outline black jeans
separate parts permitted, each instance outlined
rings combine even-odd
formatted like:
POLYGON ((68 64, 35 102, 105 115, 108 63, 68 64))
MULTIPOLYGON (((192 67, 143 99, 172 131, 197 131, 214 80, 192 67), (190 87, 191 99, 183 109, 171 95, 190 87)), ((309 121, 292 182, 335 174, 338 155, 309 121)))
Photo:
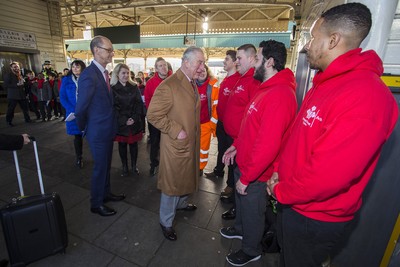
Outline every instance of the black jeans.
POLYGON ((28 108, 28 103, 26 99, 18 100, 12 99, 8 99, 8 106, 6 116, 6 121, 9 123, 13 122, 12 121, 14 116, 14 112, 17 104, 19 104, 20 107, 23 113, 25 121, 29 123, 30 119, 28 108))
MULTIPOLYGON (((267 197, 266 188, 266 183, 257 181, 249 184, 246 190, 247 195, 240 195, 235 189, 236 217, 234 228, 243 235, 242 244, 242 249, 247 255, 254 256, 259 256, 262 252, 261 240, 263 236, 265 225, 265 217, 267 197)), ((241 178, 241 173, 238 167, 235 170, 235 183, 241 178)))
POLYGON ((159 165, 159 161, 158 156, 159 158, 160 142, 160 138, 161 132, 151 124, 149 123, 148 122, 148 127, 150 135, 150 164, 153 169, 159 165))
POLYGON ((346 228, 351 222, 325 222, 311 219, 300 214, 288 206, 278 205, 277 227, 278 239, 279 244, 282 250, 281 252, 280 267, 321 267, 323 262, 329 257, 331 252, 335 245, 342 237, 346 232, 346 228))

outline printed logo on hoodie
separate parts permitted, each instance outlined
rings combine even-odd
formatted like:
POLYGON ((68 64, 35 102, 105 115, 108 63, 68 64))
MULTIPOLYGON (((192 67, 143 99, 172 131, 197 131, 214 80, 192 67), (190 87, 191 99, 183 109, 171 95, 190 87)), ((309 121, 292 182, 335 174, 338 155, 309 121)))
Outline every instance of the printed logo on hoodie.
POLYGON ((229 96, 231 92, 229 89, 229 87, 228 89, 227 87, 223 89, 223 95, 225 96, 229 96))
POLYGON ((316 106, 313 106, 307 110, 307 114, 304 118, 303 116, 303 124, 306 126, 312 127, 316 119, 317 120, 321 122, 322 122, 322 118, 318 116, 318 115, 320 111, 316 106))
POLYGON ((248 114, 252 114, 253 111, 258 112, 258 108, 257 110, 255 102, 252 102, 249 107, 247 112, 248 114))
POLYGON ((245 91, 243 87, 243 85, 239 85, 235 90, 236 95, 237 94, 243 91, 245 91))

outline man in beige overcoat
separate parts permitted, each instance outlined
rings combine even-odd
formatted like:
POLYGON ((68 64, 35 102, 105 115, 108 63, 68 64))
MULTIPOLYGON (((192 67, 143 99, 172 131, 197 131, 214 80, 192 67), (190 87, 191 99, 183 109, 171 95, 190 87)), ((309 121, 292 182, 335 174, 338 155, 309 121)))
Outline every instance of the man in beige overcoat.
POLYGON ((194 81, 204 69, 204 65, 205 59, 203 51, 197 47, 189 47, 184 52, 182 58, 182 64, 179 70, 161 83, 157 88, 151 100, 147 114, 148 121, 155 127, 161 131, 160 152, 160 161, 158 179, 158 187, 161 191, 160 212, 160 224, 164 235, 168 240, 175 241, 177 237, 176 233, 172 226, 175 215, 177 210, 193 211, 197 208, 195 205, 187 203, 188 195, 196 191, 198 187, 199 168, 200 116, 200 101, 197 89, 194 81))

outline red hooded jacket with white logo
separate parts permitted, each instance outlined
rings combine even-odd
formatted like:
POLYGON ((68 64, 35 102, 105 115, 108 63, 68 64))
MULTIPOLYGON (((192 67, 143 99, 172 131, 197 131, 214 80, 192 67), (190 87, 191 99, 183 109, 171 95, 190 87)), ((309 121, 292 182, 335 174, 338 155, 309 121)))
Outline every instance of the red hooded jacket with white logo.
POLYGON ((342 222, 351 220, 362 203, 361 195, 371 176, 378 161, 382 146, 389 137, 395 126, 398 116, 398 106, 392 94, 380 78, 383 72, 382 62, 374 51, 361 52, 361 49, 354 49, 340 56, 331 63, 324 72, 318 72, 313 81, 313 87, 307 94, 299 112, 284 144, 279 160, 279 182, 273 189, 279 203, 291 205, 294 210, 307 217, 317 220, 329 222, 342 222))
POLYGON ((225 77, 223 81, 221 82, 219 91, 218 100, 217 110, 218 118, 219 121, 223 122, 223 118, 225 113, 227 102, 233 88, 236 84, 240 78, 241 76, 239 72, 235 72, 235 73, 229 76, 225 77))
POLYGON ((297 103, 295 93, 295 79, 292 71, 288 69, 284 69, 266 81, 261 84, 254 97, 246 107, 239 134, 233 145, 237 150, 236 161, 241 172, 241 176, 240 181, 246 185, 256 180, 265 182, 270 178, 273 172, 273 168, 272 164, 276 158, 280 149, 283 136, 295 117, 297 109, 297 103))
POLYGON ((254 72, 254 68, 250 68, 246 73, 242 75, 232 90, 225 108, 225 113, 223 117, 224 129, 228 135, 235 139, 236 139, 239 133, 241 123, 246 107, 252 98, 255 94, 260 84, 261 83, 253 78, 254 72))

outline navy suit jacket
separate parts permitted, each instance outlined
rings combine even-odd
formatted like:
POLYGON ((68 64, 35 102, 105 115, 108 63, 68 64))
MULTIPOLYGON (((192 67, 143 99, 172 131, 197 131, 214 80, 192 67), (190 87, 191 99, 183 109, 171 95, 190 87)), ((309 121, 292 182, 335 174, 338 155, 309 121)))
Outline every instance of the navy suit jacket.
POLYGON ((78 126, 84 133, 89 142, 103 142, 112 141, 117 131, 117 121, 113 106, 113 101, 112 92, 108 90, 107 85, 105 81, 104 76, 95 64, 91 63, 81 74, 78 80, 78 87, 77 102, 75 111, 75 115, 78 126))

